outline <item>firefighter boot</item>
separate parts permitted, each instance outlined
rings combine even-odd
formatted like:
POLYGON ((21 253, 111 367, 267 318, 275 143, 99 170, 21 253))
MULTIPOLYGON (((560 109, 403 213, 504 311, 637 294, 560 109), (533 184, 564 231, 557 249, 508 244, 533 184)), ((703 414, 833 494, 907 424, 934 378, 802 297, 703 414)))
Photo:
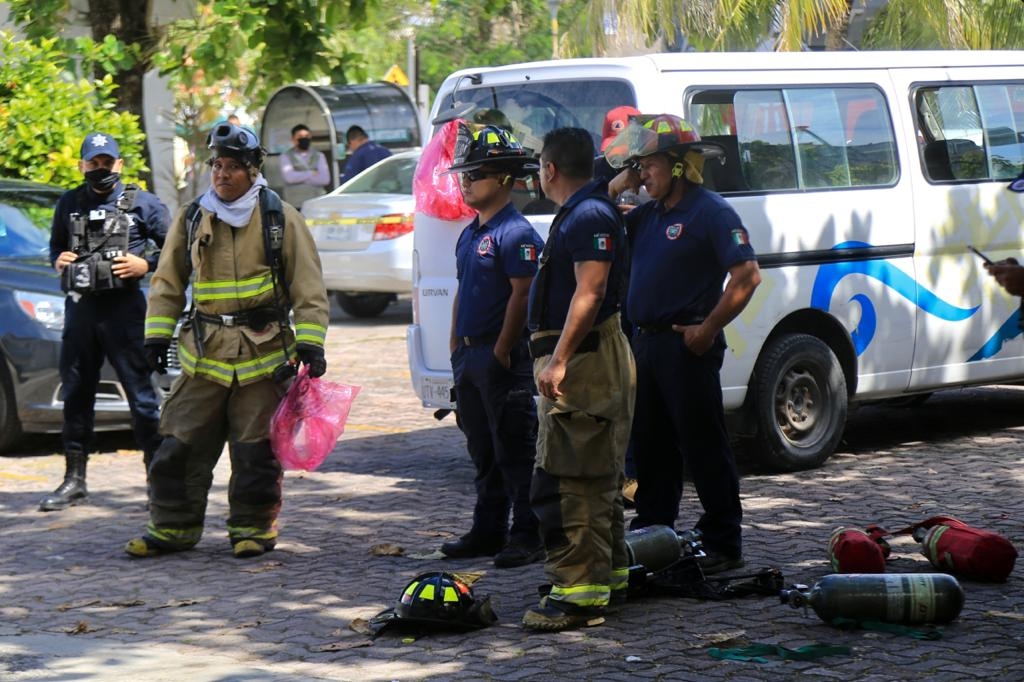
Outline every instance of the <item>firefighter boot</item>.
POLYGON ((66 466, 66 472, 63 482, 56 490, 41 501, 39 507, 39 511, 59 511, 86 499, 88 494, 86 486, 86 470, 87 454, 83 452, 71 451, 65 454, 66 466))

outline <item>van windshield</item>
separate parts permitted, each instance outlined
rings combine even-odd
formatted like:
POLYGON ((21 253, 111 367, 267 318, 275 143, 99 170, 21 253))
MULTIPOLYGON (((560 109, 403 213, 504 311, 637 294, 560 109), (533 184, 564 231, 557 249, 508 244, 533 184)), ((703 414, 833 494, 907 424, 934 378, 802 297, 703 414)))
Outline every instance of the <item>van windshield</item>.
POLYGON ((509 129, 519 142, 536 154, 540 152, 544 135, 551 130, 562 127, 579 127, 589 130, 594 138, 595 148, 599 148, 604 120, 608 111, 622 105, 636 106, 636 96, 631 84, 624 80, 601 79, 531 82, 522 82, 506 85, 474 86, 465 78, 454 92, 446 97, 439 108, 439 113, 468 104, 474 105, 463 117, 476 123, 493 124, 509 129))

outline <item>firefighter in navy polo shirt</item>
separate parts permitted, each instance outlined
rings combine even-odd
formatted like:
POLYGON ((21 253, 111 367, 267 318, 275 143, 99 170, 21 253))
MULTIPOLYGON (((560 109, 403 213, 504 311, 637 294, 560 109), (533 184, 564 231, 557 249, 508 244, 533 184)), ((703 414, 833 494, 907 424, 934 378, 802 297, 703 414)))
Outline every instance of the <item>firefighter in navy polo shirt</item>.
POLYGON ((456 248, 458 291, 454 300, 450 346, 459 423, 467 439, 467 448, 475 467, 476 500, 471 530, 459 539, 442 544, 442 553, 449 558, 493 556, 496 568, 522 566, 544 558, 537 521, 529 505, 529 491, 536 449, 537 420, 531 362, 525 336, 527 297, 543 242, 537 232, 510 201, 514 180, 537 170, 538 165, 508 131, 496 126, 471 127, 462 124, 457 141, 454 164, 448 172, 458 173, 464 201, 479 214, 461 233, 456 248))
POLYGON ((704 143, 686 121, 670 114, 635 118, 605 151, 611 165, 631 167, 611 182, 610 193, 643 185, 653 199, 630 212, 626 218, 632 256, 626 308, 634 327, 632 346, 637 366, 637 393, 632 435, 638 480, 637 513, 631 528, 660 524, 674 526, 679 513, 684 466, 689 471, 704 511, 696 525, 702 536, 707 556, 701 560, 705 574, 743 566, 738 472, 725 428, 720 373, 726 347, 723 328, 745 308, 761 279, 754 252, 738 214, 718 195, 701 187, 704 159, 721 153, 715 145, 704 143))
POLYGON ((545 574, 551 584, 550 592, 523 615, 523 626, 532 630, 554 631, 599 624, 607 604, 625 599, 629 572, 621 491, 624 459, 629 436, 635 390, 635 369, 628 342, 622 330, 619 309, 626 268, 625 237, 621 212, 608 199, 606 182, 592 179, 594 145, 589 131, 579 128, 558 128, 546 134, 542 150, 540 180, 545 195, 559 205, 530 295, 529 311, 530 345, 536 383, 540 394, 538 452, 531 493, 532 505, 539 518, 546 551, 545 574))

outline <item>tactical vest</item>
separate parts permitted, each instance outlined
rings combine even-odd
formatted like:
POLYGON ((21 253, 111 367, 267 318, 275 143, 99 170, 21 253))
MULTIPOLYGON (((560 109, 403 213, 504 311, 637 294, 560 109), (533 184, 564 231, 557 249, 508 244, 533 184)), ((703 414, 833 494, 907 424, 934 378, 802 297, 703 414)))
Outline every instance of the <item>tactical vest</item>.
POLYGON ((100 293, 138 286, 137 279, 122 279, 112 273, 113 259, 129 254, 130 231, 133 223, 129 214, 135 203, 138 185, 129 184, 115 203, 115 210, 111 212, 101 208, 91 210, 86 214, 72 213, 70 217, 70 250, 78 257, 65 267, 61 274, 61 288, 68 293, 100 293))

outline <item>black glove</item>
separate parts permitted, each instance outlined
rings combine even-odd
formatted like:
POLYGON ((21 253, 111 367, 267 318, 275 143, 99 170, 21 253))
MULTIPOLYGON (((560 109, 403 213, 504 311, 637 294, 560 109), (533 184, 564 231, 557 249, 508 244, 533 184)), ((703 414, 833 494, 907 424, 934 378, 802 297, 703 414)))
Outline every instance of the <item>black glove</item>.
POLYGON ((150 341, 145 343, 145 353, 147 364, 152 371, 162 375, 167 373, 167 356, 169 349, 169 342, 159 341, 150 341))
POLYGON ((298 360, 307 367, 308 375, 313 378, 318 378, 325 374, 327 365, 323 348, 314 346, 300 345, 297 349, 298 360))

